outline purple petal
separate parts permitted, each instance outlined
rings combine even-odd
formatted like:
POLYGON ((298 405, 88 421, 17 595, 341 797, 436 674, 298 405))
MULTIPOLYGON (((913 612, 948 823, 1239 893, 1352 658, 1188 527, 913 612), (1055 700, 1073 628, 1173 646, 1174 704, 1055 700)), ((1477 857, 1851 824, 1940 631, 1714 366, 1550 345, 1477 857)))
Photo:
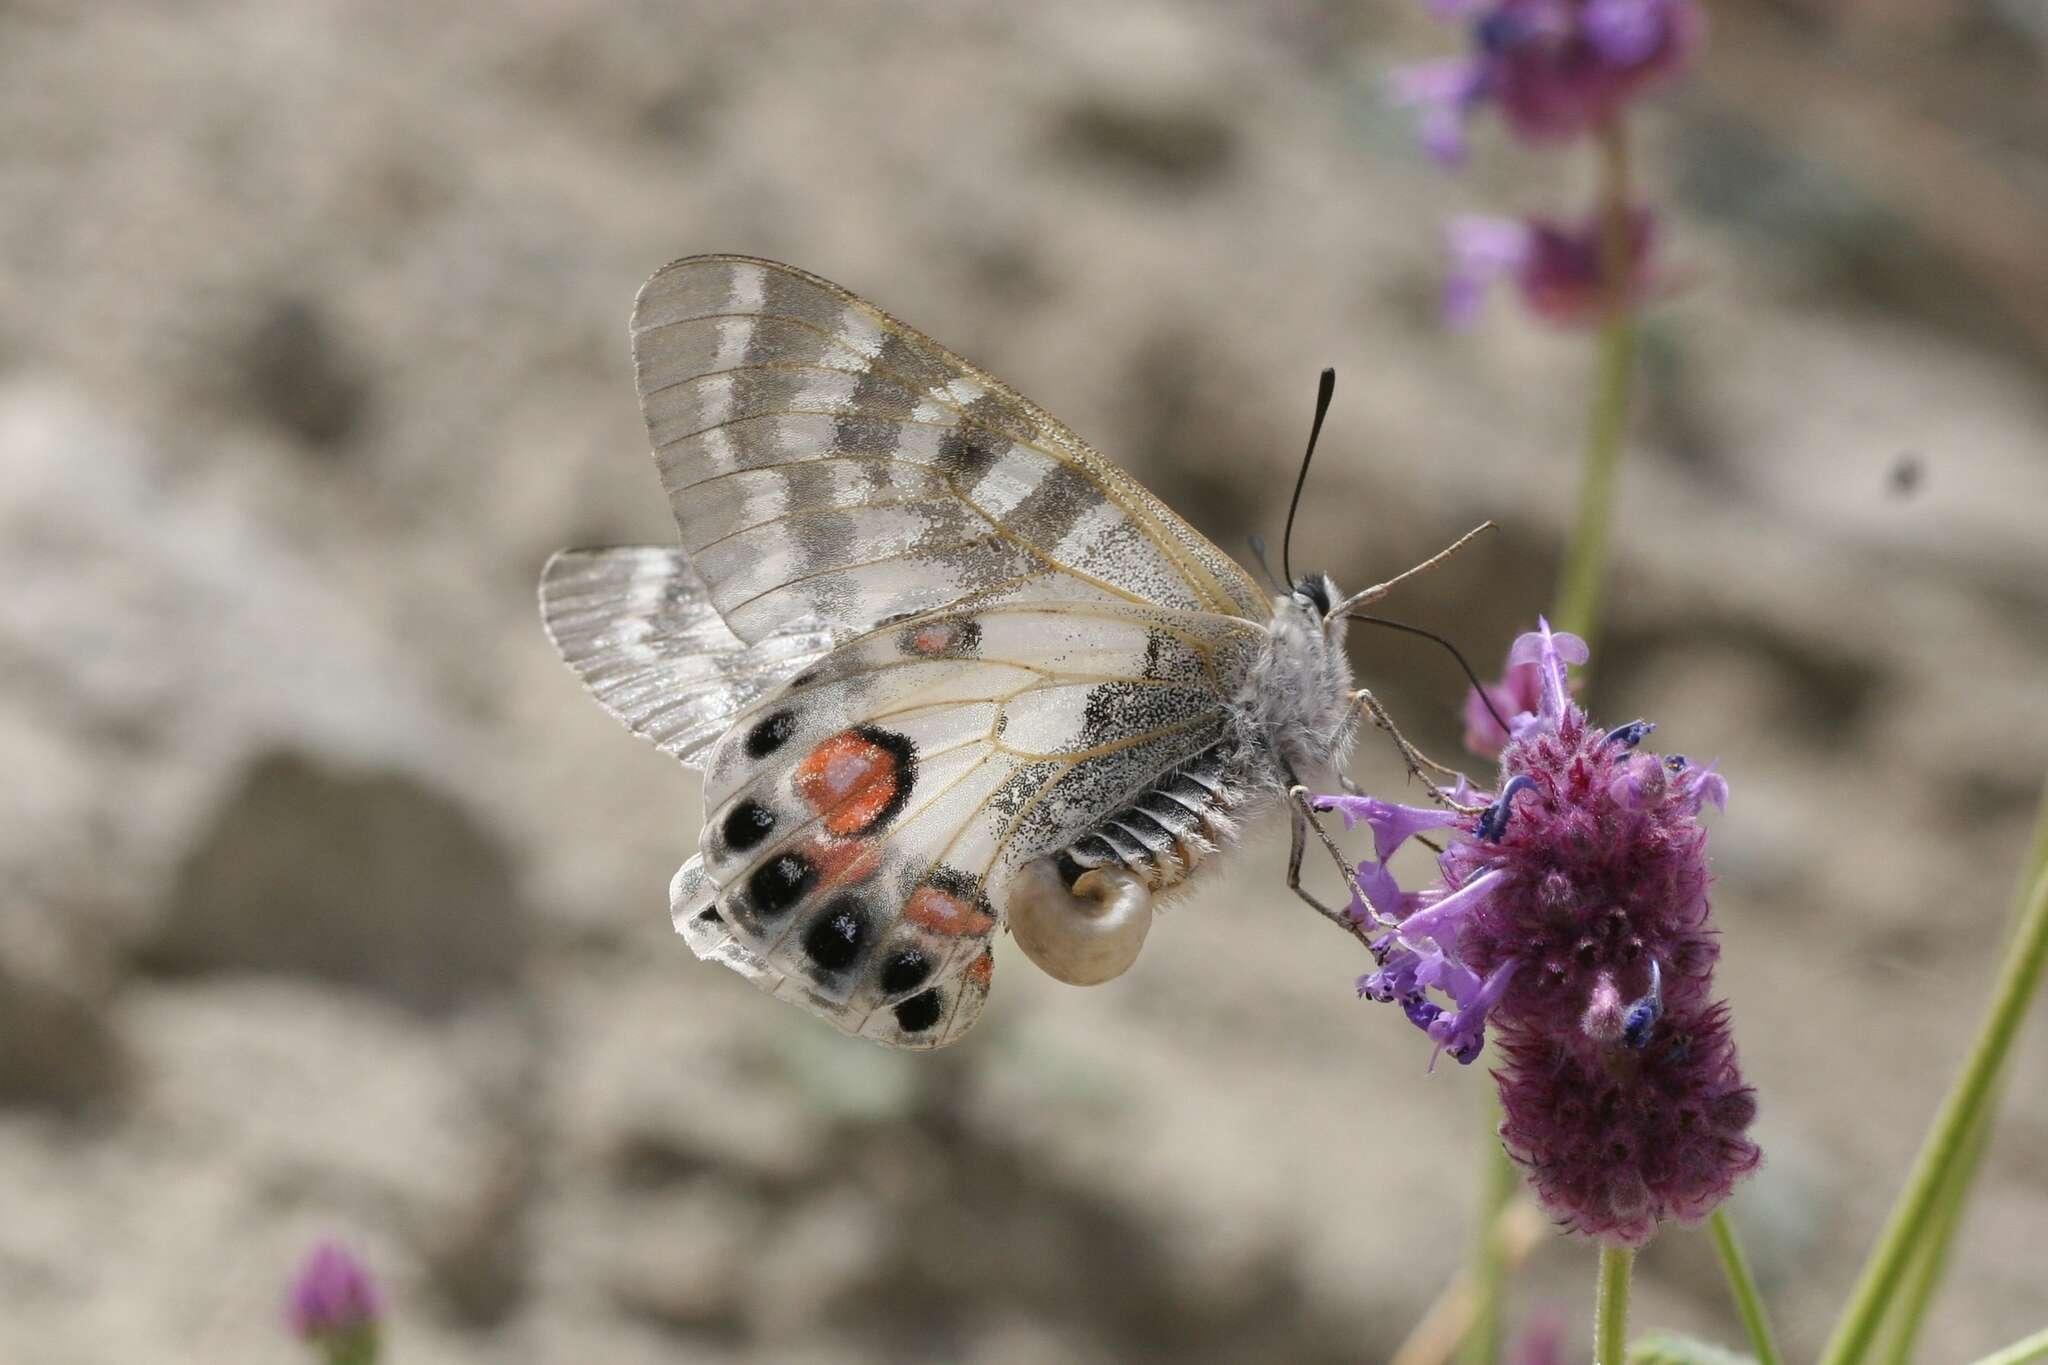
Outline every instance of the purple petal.
POLYGON ((1412 915, 1401 924, 1401 937, 1405 943, 1428 937, 1438 942, 1455 941, 1455 930, 1465 917, 1489 896, 1504 874, 1496 870, 1489 870, 1449 895, 1412 915))
POLYGON ((1709 802, 1724 813, 1729 795, 1729 785, 1725 777, 1717 772, 1713 763, 1692 770, 1682 784, 1696 812, 1709 802))
POLYGON ((1623 809, 1633 811, 1642 809, 1662 794, 1664 787, 1664 768, 1654 755, 1633 754, 1618 762, 1614 774, 1607 783, 1607 796, 1623 809))
POLYGON ((1511 647, 1508 657, 1509 664, 1536 663, 1540 666, 1542 683, 1540 713, 1544 721, 1554 724, 1561 719, 1569 702, 1567 665, 1584 665, 1590 656, 1588 646, 1582 638, 1566 632, 1553 632, 1545 619, 1539 618, 1539 630, 1519 636, 1511 647))
POLYGON ((1451 220, 1445 233, 1450 263, 1444 287, 1443 312, 1448 327, 1467 327, 1476 319, 1488 287, 1497 280, 1518 273, 1527 258, 1529 235, 1526 225, 1515 220, 1464 214, 1451 220))
POLYGON ((1385 1004, 1420 992, 1415 976, 1423 958, 1413 950, 1397 946, 1387 953, 1380 969, 1359 979, 1358 991, 1362 995, 1385 1004))
POLYGON ((1472 101, 1480 75, 1479 69, 1468 59, 1458 58, 1409 65, 1395 69, 1389 77, 1389 101, 1397 106, 1415 109, 1419 117, 1419 138, 1426 152, 1439 164, 1450 169, 1462 165, 1466 155, 1465 114, 1472 101))
POLYGON ((1397 922, 1409 912, 1415 900, 1414 894, 1403 892, 1385 863, 1361 862, 1356 869, 1359 883, 1368 903, 1366 907, 1353 906, 1350 911, 1354 919, 1372 919, 1387 924, 1397 922))
POLYGON ((1423 988, 1436 990, 1450 998, 1454 1003, 1462 1005, 1477 995, 1481 988, 1481 980, 1475 972, 1440 951, 1422 955, 1414 974, 1417 985, 1423 988))
POLYGON ((1670 25, 1666 0, 1587 0, 1580 18, 1581 29, 1588 43, 1605 62, 1617 67, 1633 67, 1650 59, 1662 44, 1670 25))
POLYGON ((1554 1312, 1546 1312, 1539 1315, 1533 1315, 1509 1350, 1506 1359, 1508 1365, 1566 1365, 1564 1320, 1554 1312))
POLYGON ((307 1256, 292 1284, 287 1305, 287 1316, 294 1332, 303 1339, 314 1340, 362 1330, 374 1323, 381 1309, 379 1295, 365 1268, 347 1249, 332 1241, 319 1243, 307 1256))
POLYGON ((1439 794, 1456 805, 1463 806, 1490 804, 1491 796, 1473 787, 1466 775, 1460 772, 1452 785, 1437 788, 1439 794))
POLYGON ((1314 808, 1324 811, 1334 810, 1343 816, 1347 829, 1352 829, 1362 820, 1373 830, 1376 856, 1383 864, 1406 839, 1420 832, 1454 825, 1462 818, 1455 812, 1438 808, 1414 807, 1385 802, 1369 796, 1339 795, 1320 795, 1313 798, 1314 808))
POLYGON ((1457 57, 1403 65, 1395 68, 1388 75, 1388 99, 1397 106, 1458 105, 1469 96, 1475 77, 1475 67, 1469 59, 1457 57))
POLYGON ((1465 728, 1464 743, 1469 750, 1484 758, 1497 758, 1510 740, 1519 737, 1540 720, 1536 713, 1541 693, 1541 669, 1535 664, 1519 664, 1506 667, 1499 682, 1485 685, 1484 690, 1468 688, 1464 710, 1465 728), (1493 718, 1497 710, 1510 728, 1504 732, 1493 718), (1486 701, 1493 702, 1493 711, 1487 710, 1486 701))
POLYGON ((1430 1024, 1426 1032, 1460 1064, 1468 1065, 1477 1058, 1483 1046, 1487 1016, 1505 994, 1518 964, 1516 960, 1511 959, 1498 966, 1460 1005, 1456 1011, 1442 1014, 1430 1024))

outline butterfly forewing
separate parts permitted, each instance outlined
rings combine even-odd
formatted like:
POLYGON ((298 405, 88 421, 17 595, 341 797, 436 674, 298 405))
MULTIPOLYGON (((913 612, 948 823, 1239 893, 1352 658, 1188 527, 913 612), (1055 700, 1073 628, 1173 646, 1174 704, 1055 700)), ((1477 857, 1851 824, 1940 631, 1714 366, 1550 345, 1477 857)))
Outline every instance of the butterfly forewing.
POLYGON ((1268 604, 1243 571, 1146 491, 1041 410, 933 341, 836 286, 788 266, 749 258, 714 256, 680 260, 650 279, 635 307, 633 337, 643 413, 686 548, 728 625, 740 639, 756 640, 792 615, 817 615, 854 634, 889 616, 940 607, 977 592, 1033 597, 1046 578, 1065 577, 1060 595, 1085 585, 1110 598, 1263 619, 1268 604))

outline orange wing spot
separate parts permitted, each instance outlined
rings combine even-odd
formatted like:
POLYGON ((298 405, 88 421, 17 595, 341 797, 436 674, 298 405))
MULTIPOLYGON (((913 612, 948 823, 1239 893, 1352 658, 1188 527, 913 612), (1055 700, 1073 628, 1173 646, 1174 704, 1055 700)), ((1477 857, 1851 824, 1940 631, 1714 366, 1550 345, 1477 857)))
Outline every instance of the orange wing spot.
POLYGON ((873 736, 847 729, 822 740, 797 766, 794 781, 797 792, 823 818, 824 829, 841 838, 862 833, 889 813, 905 790, 904 758, 873 736))
POLYGON ((932 932, 947 936, 978 936, 990 931, 994 924, 992 917, 976 908, 971 900, 927 883, 920 885, 912 892, 905 910, 906 918, 932 932))
POLYGON ((818 871, 820 886, 824 888, 838 887, 863 880, 876 870, 881 860, 881 848, 873 842, 839 839, 814 839, 806 842, 804 852, 818 871))
POLYGON ((966 968, 962 975, 962 980, 968 986, 986 991, 991 983, 994 964, 993 953, 985 952, 966 968))
POLYGON ((911 633, 909 643, 914 652, 929 656, 943 655, 952 644, 956 632, 948 624, 932 624, 916 628, 911 633))

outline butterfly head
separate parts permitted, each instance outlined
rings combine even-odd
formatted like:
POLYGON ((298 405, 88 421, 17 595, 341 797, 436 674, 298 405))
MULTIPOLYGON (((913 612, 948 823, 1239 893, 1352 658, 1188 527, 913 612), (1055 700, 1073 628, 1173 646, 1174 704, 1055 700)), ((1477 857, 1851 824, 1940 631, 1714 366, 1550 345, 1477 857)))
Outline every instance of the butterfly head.
POLYGON ((1297 602, 1314 611, 1319 618, 1327 616, 1337 595, 1336 585, 1328 575, 1313 572, 1302 577, 1294 586, 1292 595, 1297 602))
POLYGON ((1345 628, 1345 619, 1341 612, 1333 615, 1333 604, 1341 603, 1344 599, 1334 580, 1329 575, 1319 572, 1310 572, 1300 578, 1279 605, 1299 615, 1304 623, 1327 637, 1341 642, 1345 628))

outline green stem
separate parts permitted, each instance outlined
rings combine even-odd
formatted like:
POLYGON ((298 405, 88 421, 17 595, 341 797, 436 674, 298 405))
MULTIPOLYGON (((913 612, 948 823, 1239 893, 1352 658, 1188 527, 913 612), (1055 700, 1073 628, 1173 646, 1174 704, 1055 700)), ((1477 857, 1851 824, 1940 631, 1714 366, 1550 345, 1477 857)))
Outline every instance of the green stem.
MULTIPOLYGON (((1626 124, 1616 116, 1599 128, 1601 276, 1605 294, 1597 367, 1575 518, 1551 618, 1554 627, 1592 641, 1596 635, 1608 562, 1613 513, 1634 380, 1636 337, 1633 289, 1634 228, 1626 124)), ((1596 1318, 1597 1365, 1618 1365, 1623 1360, 1632 1254, 1626 1250, 1602 1250, 1596 1318)))
POLYGON ((1483 1146, 1484 1163, 1471 1274, 1474 1291, 1474 1318, 1462 1342, 1458 1358, 1460 1365, 1495 1365, 1501 1352, 1508 1253, 1500 1224, 1517 1187, 1517 1172, 1498 1139, 1499 1107, 1497 1098, 1489 1097, 1487 1110, 1492 1122, 1483 1146))
MULTIPOLYGON (((1912 1359, 1927 1312, 1946 1274, 1951 1246, 1960 1228, 2001 1097, 1996 1091, 1965 1136, 1958 1159, 1946 1170, 1927 1233, 1917 1241, 1902 1290, 1887 1310, 1884 1328, 1886 1338, 1881 1358, 1886 1365, 1905 1365, 1912 1359)), ((2015 920, 2023 906, 2026 888, 2048 867, 2048 790, 2044 790, 2030 848, 2025 859, 2015 897, 2015 920)), ((2018 922, 2007 927, 2004 947, 2009 947, 2018 922)))
POLYGON ((1775 1345, 1762 1300, 1745 1256, 1724 1206, 1710 1216, 1710 1231, 1727 1279, 1759 1365, 1782 1365, 1782 1359, 1775 1345))
POLYGON ((1596 1365, 1624 1365, 1629 1302, 1634 1252, 1627 1248, 1603 1247, 1601 1251, 1597 1286, 1594 1343, 1596 1365))
POLYGON ((1887 1365, 1907 1365, 1913 1358, 1925 1316, 1948 1268, 1949 1252, 1959 1228, 1993 1126, 1990 1120, 2000 1099, 1996 1093, 1984 1111, 1970 1127, 1956 1161, 1945 1172, 1928 1229, 1917 1242, 1901 1290, 1887 1311, 1884 1324, 1886 1339, 1879 1358, 1887 1365))
POLYGON ((351 1331, 327 1335, 319 1346, 324 1359, 323 1365, 375 1365, 379 1355, 380 1337, 375 1325, 367 1325, 351 1331))
POLYGON ((1986 1120, 2005 1062, 2048 963, 2048 869, 2039 869, 2032 880, 2010 949, 2005 957, 1991 1003, 1961 1075, 1944 1102, 1830 1342, 1821 1358, 1821 1365, 1853 1365, 1864 1360, 1905 1275, 1917 1243, 1925 1236, 1938 1207, 1945 1174, 1963 1155, 1973 1125, 1986 1120))
POLYGON ((1602 277, 1608 294, 1599 339, 1599 358, 1573 531, 1558 587, 1553 625, 1592 641, 1599 620, 1610 549, 1611 529, 1634 380, 1637 341, 1632 289, 1634 270, 1634 227, 1625 126, 1617 117, 1600 129, 1602 179, 1600 196, 1602 277))
POLYGON ((2048 1329, 2039 1332, 1979 1360, 1975 1365, 2028 1365, 2032 1362, 2048 1360, 2048 1329))

